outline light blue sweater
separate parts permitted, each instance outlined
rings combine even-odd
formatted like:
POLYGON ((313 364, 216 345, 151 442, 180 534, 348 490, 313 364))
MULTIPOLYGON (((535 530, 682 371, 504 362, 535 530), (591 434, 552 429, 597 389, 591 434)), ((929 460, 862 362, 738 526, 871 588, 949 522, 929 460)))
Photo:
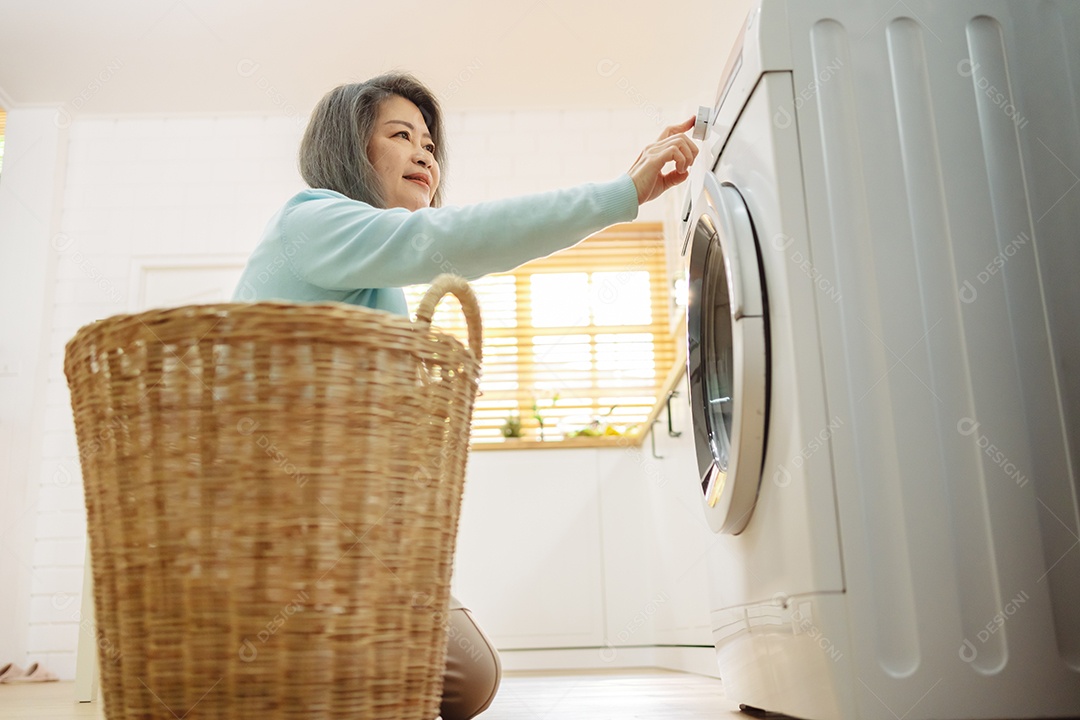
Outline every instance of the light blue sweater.
POLYGON ((508 271, 530 260, 561 250, 612 224, 636 219, 638 211, 637 190, 628 173, 614 180, 476 204, 409 211, 402 208, 380 209, 326 189, 306 189, 293 196, 268 224, 261 241, 249 259, 232 300, 236 301, 281 300, 300 302, 338 301, 408 315, 402 286, 429 282, 444 271, 474 279, 490 273, 508 271))

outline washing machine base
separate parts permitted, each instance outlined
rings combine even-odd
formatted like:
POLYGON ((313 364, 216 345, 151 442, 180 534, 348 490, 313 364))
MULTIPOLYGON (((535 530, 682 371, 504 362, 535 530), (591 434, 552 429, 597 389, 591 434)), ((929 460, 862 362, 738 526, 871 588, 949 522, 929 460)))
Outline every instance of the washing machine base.
MULTIPOLYGON (((960 650, 940 657, 925 653, 917 669, 904 675, 889 672, 877 658, 879 638, 849 635, 849 598, 844 592, 791 597, 780 594, 766 602, 712 611, 714 645, 726 696, 752 717, 786 716, 807 720, 997 720, 1004 718, 1075 718, 1080 716, 1080 688, 1075 687, 1065 663, 1042 662, 1048 669, 1038 688, 1024 678, 1025 662, 1017 656, 992 673, 980 672, 960 650), (1048 670, 1057 663, 1058 672, 1048 670)), ((1046 646, 1043 653, 1059 658, 1056 647, 1046 646)))

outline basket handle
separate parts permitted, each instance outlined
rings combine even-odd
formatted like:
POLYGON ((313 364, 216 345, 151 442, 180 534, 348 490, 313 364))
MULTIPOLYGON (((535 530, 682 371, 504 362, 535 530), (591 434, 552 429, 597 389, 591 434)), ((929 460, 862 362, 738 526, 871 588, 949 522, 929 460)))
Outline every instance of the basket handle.
POLYGON ((451 274, 441 274, 434 279, 420 302, 416 316, 416 323, 425 329, 430 327, 436 306, 446 294, 453 294, 460 301, 468 329, 468 345, 478 362, 482 360, 482 326, 479 306, 475 293, 463 277, 451 274))

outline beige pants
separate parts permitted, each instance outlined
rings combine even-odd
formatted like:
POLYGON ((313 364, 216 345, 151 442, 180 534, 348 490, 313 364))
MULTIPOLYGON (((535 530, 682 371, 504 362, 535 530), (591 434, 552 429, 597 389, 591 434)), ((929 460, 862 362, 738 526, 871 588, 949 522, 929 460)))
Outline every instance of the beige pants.
POLYGON ((497 651, 473 619, 471 613, 455 598, 451 596, 448 620, 448 637, 447 658, 441 709, 442 720, 469 720, 488 708, 495 696, 501 679, 501 665, 497 651))

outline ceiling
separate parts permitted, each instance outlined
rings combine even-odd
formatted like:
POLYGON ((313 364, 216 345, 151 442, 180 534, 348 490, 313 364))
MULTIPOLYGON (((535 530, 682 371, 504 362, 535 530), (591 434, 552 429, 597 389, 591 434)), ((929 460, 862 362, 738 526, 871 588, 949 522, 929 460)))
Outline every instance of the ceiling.
POLYGON ((438 94, 447 112, 514 109, 661 108, 679 112, 710 101, 750 0, 677 0, 668 4, 647 0, 415 0, 411 2, 355 0, 137 0, 56 0, 52 2, 0 0, 0 104, 8 107, 58 105, 68 114, 122 114, 251 113, 307 116, 318 97, 339 83, 362 80, 389 70, 411 71, 438 94))

